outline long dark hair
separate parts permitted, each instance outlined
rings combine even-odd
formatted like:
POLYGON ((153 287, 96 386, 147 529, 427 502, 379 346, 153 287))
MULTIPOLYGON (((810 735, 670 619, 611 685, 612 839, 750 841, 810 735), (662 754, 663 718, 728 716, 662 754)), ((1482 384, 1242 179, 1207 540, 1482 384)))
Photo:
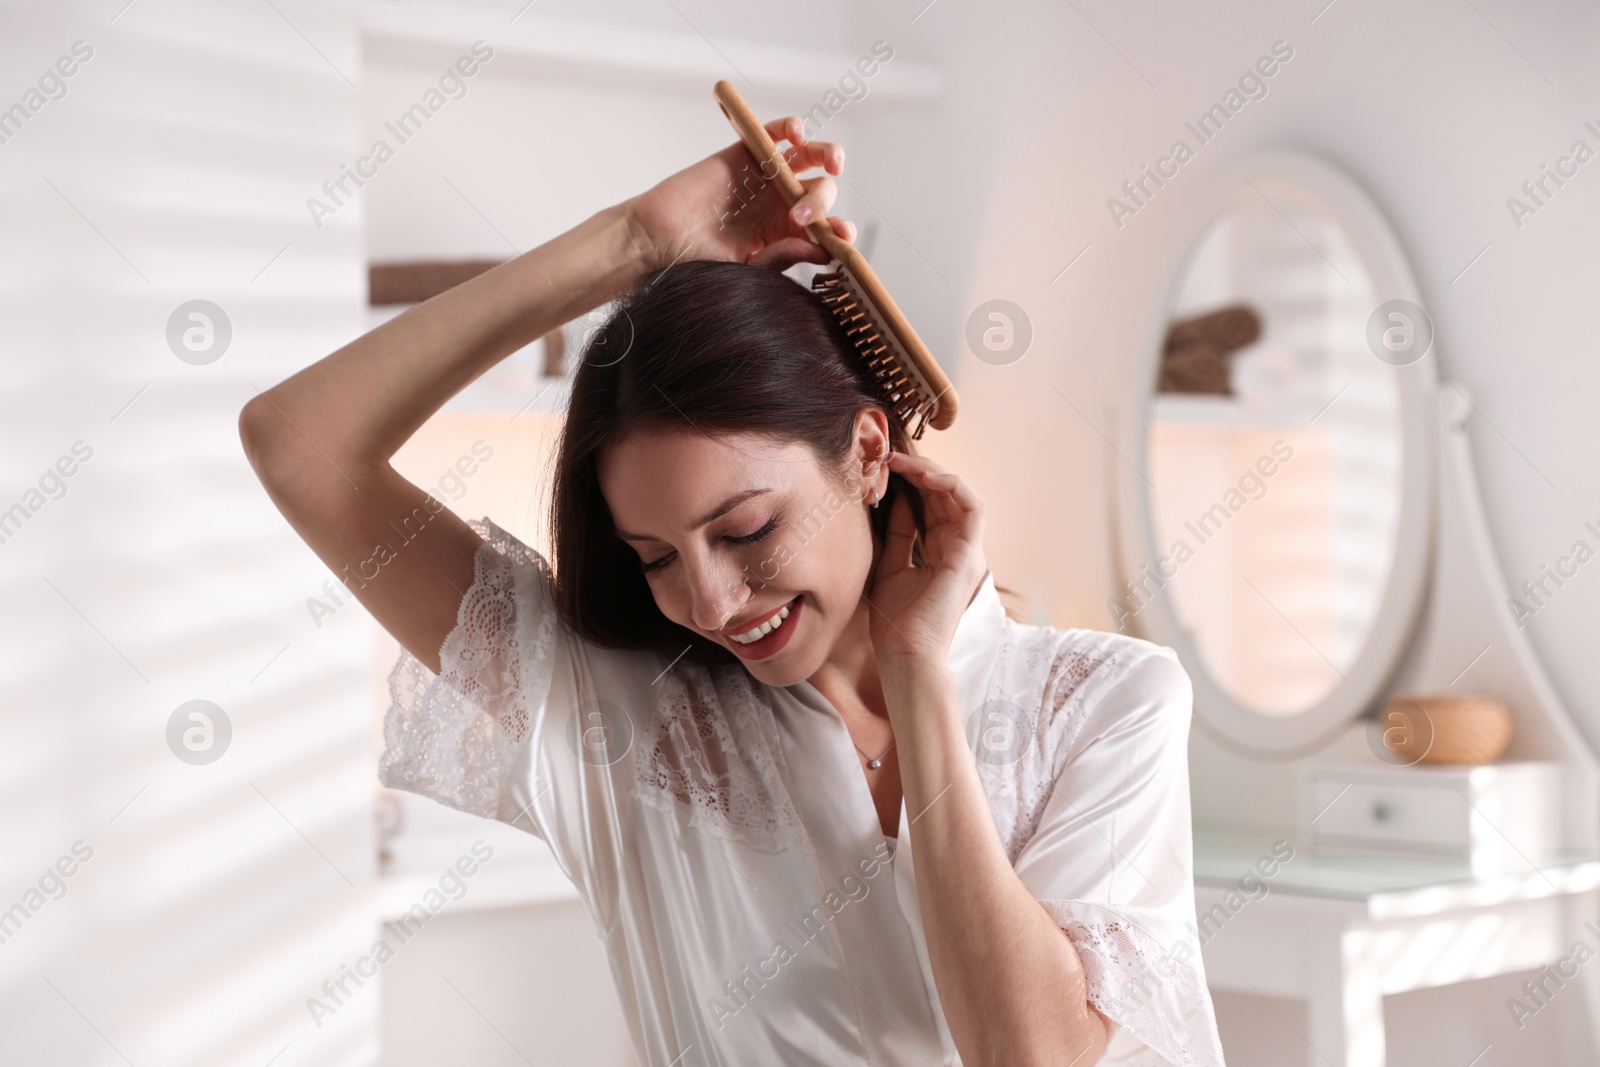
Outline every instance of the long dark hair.
MULTIPOLYGON (((635 551, 619 538, 599 484, 597 464, 603 448, 638 430, 715 433, 755 432, 781 443, 805 443, 824 470, 844 478, 850 460, 856 417, 865 406, 883 409, 895 451, 916 454, 914 443, 881 395, 846 334, 811 291, 777 271, 729 262, 691 261, 676 264, 625 297, 582 349, 557 452, 549 517, 556 605, 562 622, 578 635, 606 648, 655 650, 705 663, 739 662, 727 648, 667 619, 657 607, 635 551)), ((868 512, 873 536, 881 545, 895 498, 907 494, 919 533, 913 557, 920 563, 922 501, 915 487, 892 472, 881 504, 868 512)))

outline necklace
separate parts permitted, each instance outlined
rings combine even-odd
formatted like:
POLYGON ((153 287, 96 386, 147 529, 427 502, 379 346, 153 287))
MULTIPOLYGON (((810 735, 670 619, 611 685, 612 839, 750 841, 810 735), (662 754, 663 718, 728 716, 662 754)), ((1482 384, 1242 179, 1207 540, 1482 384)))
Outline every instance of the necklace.
POLYGON ((867 768, 875 770, 881 768, 883 759, 894 746, 895 742, 892 738, 889 746, 877 757, 870 757, 861 749, 859 745, 855 745, 858 751, 867 761, 867 768))

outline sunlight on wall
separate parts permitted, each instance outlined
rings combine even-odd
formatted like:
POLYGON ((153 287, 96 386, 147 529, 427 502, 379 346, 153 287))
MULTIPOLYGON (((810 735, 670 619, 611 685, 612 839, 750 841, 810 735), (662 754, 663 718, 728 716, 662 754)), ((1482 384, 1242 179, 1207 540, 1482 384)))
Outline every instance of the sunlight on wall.
POLYGON ((359 625, 316 629, 303 606, 327 574, 265 497, 238 444, 237 414, 249 397, 359 332, 364 291, 358 214, 313 230, 302 202, 358 130, 355 22, 350 4, 213 5, 174 0, 161 3, 38 5, 12 11, 0 40, 0 66, 16 75, 45 69, 80 40, 88 52, 60 97, 37 109, 1 148, 6 239, 0 246, 0 340, 8 357, 0 445, 5 486, 30 485, 78 440, 86 447, 61 497, 36 510, 0 544, 0 587, 5 593, 5 847, 0 856, 0 1061, 7 1064, 347 1065, 376 1063, 377 990, 356 987, 318 1027, 306 1004, 372 941, 373 739, 364 699, 368 642, 359 625), (226 350, 171 346, 167 329, 176 309, 194 299, 212 301, 232 331, 226 350), (222 710, 232 737, 192 751, 168 736, 176 708, 199 698, 222 710), (210 763, 178 755, 219 753, 210 763))

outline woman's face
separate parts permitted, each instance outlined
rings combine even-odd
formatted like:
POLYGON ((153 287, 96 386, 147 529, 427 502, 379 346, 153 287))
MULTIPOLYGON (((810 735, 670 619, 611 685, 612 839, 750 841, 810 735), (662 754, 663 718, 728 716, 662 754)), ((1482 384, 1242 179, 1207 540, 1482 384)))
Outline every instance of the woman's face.
POLYGON ((658 607, 670 620, 734 651, 756 678, 769 685, 789 686, 809 677, 823 664, 859 607, 873 563, 874 547, 867 518, 872 491, 884 492, 888 472, 881 459, 888 445, 887 424, 882 412, 866 408, 857 423, 857 449, 843 477, 824 471, 808 447, 751 434, 640 431, 614 444, 602 454, 598 467, 601 488, 620 536, 637 552, 658 607), (737 640, 770 621, 777 624, 755 641, 737 640))

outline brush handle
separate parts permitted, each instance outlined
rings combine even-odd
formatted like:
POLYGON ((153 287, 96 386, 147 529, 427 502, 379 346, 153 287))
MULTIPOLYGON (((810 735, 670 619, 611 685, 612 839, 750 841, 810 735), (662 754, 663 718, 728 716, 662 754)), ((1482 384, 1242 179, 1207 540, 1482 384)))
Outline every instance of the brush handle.
MULTIPOLYGON (((807 234, 853 278, 877 308, 884 321, 878 324, 891 332, 923 378, 936 402, 929 425, 942 431, 954 422, 958 399, 951 382, 859 250, 836 234, 826 218, 806 224, 807 234)), ((775 183, 790 206, 802 197, 805 190, 765 128, 730 81, 720 80, 714 86, 714 97, 758 165, 763 177, 775 183)))

